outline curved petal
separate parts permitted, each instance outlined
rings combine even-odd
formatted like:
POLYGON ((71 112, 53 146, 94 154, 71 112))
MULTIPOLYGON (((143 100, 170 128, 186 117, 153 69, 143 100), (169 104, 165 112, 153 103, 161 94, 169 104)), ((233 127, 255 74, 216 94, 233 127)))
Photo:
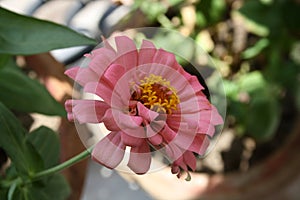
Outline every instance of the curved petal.
POLYGON ((198 79, 195 75, 192 75, 187 72, 182 68, 180 68, 179 67, 178 72, 182 74, 189 83, 193 88, 196 91, 203 90, 204 88, 200 83, 198 79))
POLYGON ((109 104, 111 103, 112 89, 111 87, 106 84, 100 84, 97 82, 90 82, 86 84, 84 88, 84 92, 95 94, 102 98, 103 100, 109 104))
POLYGON ((181 155, 176 161, 175 159, 174 164, 180 166, 180 168, 184 170, 184 171, 188 171, 188 169, 186 163, 184 161, 183 157, 184 153, 182 153, 182 157, 181 155))
POLYGON ((130 152, 130 156, 128 164, 127 164, 129 168, 137 174, 144 174, 149 170, 151 162, 151 157, 150 148, 146 141, 144 139, 144 143, 139 146, 135 147, 132 147, 130 152))
POLYGON ((106 128, 111 131, 119 131, 121 130, 114 118, 112 109, 111 108, 106 111, 104 116, 103 116, 102 120, 106 128))
POLYGON ((168 121, 166 121, 169 127, 174 130, 177 131, 182 123, 183 123, 183 119, 181 113, 176 114, 168 115, 167 120, 168 121))
POLYGON ((99 79, 99 77, 95 72, 88 68, 76 67, 74 67, 65 71, 65 74, 71 78, 82 86, 84 86, 88 83, 91 82, 100 80, 99 79))
POLYGON ((210 142, 207 136, 203 134, 196 134, 198 135, 194 138, 193 142, 188 149, 188 150, 196 153, 200 155, 204 155, 208 147, 210 142))
POLYGON ((140 138, 134 137, 130 135, 125 132, 121 132, 121 138, 123 143, 127 146, 136 147, 142 145, 143 141, 144 143, 145 138, 140 138))
POLYGON ((125 67, 127 71, 137 66, 138 53, 134 41, 129 38, 125 36, 119 36, 115 38, 115 40, 117 49, 117 53, 118 57, 114 62, 114 63, 119 64, 125 67))
POLYGON ((156 53, 153 58, 153 63, 160 64, 171 67, 176 70, 178 70, 174 67, 176 67, 175 63, 177 63, 176 59, 174 54, 166 51, 162 49, 158 49, 156 52, 156 53))
POLYGON ((173 140, 174 144, 175 144, 181 148, 181 149, 188 150, 190 146, 194 141, 196 136, 197 135, 195 131, 189 130, 184 130, 184 128, 181 129, 183 130, 179 130, 177 135, 176 136, 173 140))
POLYGON ((167 158, 171 161, 174 162, 180 158, 182 158, 183 152, 178 146, 173 143, 169 143, 169 144, 165 146, 165 150, 167 158))
POLYGON ((165 125, 163 129, 161 130, 161 134, 164 140, 168 143, 169 143, 176 137, 177 133, 172 130, 168 125, 165 125))
POLYGON ((120 55, 136 50, 136 46, 133 40, 126 36, 117 36, 116 38, 115 36, 115 41, 117 50, 117 54, 120 55))
POLYGON ((155 127, 153 131, 153 127, 150 125, 148 125, 144 128, 146 128, 146 135, 150 143, 154 145, 158 145, 162 143, 163 142, 163 138, 162 137, 159 133, 160 133, 160 130, 158 131, 155 130, 155 127))
POLYGON ((67 112, 67 118, 68 120, 73 122, 75 119, 74 120, 73 109, 72 111, 73 106, 72 103, 73 105, 73 100, 71 99, 67 99, 69 100, 66 100, 65 104, 65 108, 67 112))
POLYGON ((183 155, 183 159, 184 163, 185 163, 193 170, 191 171, 195 171, 196 167, 196 159, 194 154, 190 151, 186 151, 183 155))
POLYGON ((218 112, 218 111, 215 106, 211 105, 212 111, 212 124, 215 125, 219 125, 224 123, 224 121, 222 117, 218 112))
MULTIPOLYGON (((105 113, 110 107, 109 105, 102 101, 94 100, 73 100, 70 102, 69 100, 67 104, 70 104, 71 102, 73 109, 72 107, 72 112, 75 119, 77 119, 79 123, 101 123, 105 113)), ((68 108, 69 105, 67 105, 68 108)))
POLYGON ((149 142, 153 145, 156 146, 162 144, 163 140, 162 136, 160 134, 156 134, 151 137, 148 137, 149 142))
POLYGON ((143 126, 141 126, 143 120, 141 117, 137 116, 133 116, 126 114, 125 114, 121 111, 117 109, 108 109, 103 118, 103 121, 108 130, 120 130, 130 136, 138 138, 145 138, 145 132, 143 126))
POLYGON ((100 48, 92 51, 91 54, 87 54, 87 57, 90 58, 90 62, 88 63, 88 67, 92 69, 99 77, 101 77, 106 69, 111 65, 116 58, 116 53, 113 51, 109 49, 105 48, 100 48))
MULTIPOLYGON (((106 78, 102 77, 99 82, 90 82, 86 84, 84 88, 84 92, 95 94, 102 98, 105 102, 111 105, 111 107, 116 108, 123 109, 129 106, 131 93, 130 95, 130 84, 129 80, 125 79, 119 79, 115 85, 115 81, 112 82, 106 78)), ((113 77, 113 74, 109 75, 113 77)), ((118 75, 122 76, 122 73, 118 75)), ((116 71, 116 69, 113 70, 116 71)), ((119 65, 114 65, 117 66, 119 65)))
POLYGON ((77 74, 80 68, 78 65, 77 67, 73 67, 65 71, 64 74, 71 78, 71 79, 75 80, 77 74))
POLYGON ((199 119, 199 123, 200 125, 197 132, 206 134, 212 137, 215 131, 215 125, 218 125, 223 123, 223 119, 219 114, 214 106, 211 105, 211 109, 201 111, 199 119))
POLYGON ((143 40, 141 47, 138 54, 138 65, 144 65, 142 64, 152 63, 153 61, 154 56, 157 50, 155 46, 154 46, 152 42, 145 40, 143 40))
POLYGON ((159 113, 153 111, 144 106, 141 102, 139 102, 137 103, 138 115, 142 117, 144 117, 142 118, 148 121, 146 122, 150 122, 149 123, 155 119, 157 116, 158 118, 159 113))
POLYGON ((138 116, 134 116, 127 114, 122 113, 124 112, 115 112, 117 113, 113 113, 121 129, 134 129, 140 127, 142 127, 141 126, 143 122, 144 121, 142 117, 138 116))
POLYGON ((94 148, 92 152, 92 159, 97 162, 111 169, 117 167, 122 160, 124 156, 126 146, 122 143, 120 133, 118 132, 111 132, 111 133, 97 143, 94 148))
POLYGON ((112 66, 111 64, 107 70, 106 70, 104 74, 105 80, 111 84, 112 88, 114 87, 112 86, 115 86, 119 79, 124 75, 125 71, 124 67, 120 65, 116 64, 112 64, 112 66))

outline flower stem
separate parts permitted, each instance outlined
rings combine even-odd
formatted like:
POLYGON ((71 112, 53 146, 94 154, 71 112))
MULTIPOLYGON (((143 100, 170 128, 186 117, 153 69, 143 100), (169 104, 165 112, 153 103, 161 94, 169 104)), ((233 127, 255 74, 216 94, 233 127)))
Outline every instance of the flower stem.
POLYGON ((91 147, 77 155, 66 161, 58 165, 40 172, 39 172, 35 174, 31 177, 31 181, 35 181, 40 179, 43 177, 51 175, 58 172, 75 164, 85 159, 90 156, 90 152, 92 151, 93 147, 93 146, 91 147))

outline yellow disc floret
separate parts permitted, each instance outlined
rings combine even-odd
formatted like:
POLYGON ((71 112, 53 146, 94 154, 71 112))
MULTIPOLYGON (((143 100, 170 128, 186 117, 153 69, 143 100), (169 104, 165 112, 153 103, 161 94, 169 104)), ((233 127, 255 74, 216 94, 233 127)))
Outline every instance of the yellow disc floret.
POLYGON ((139 82, 138 86, 138 91, 135 91, 132 96, 132 99, 135 100, 142 102, 146 107, 157 112, 164 112, 168 114, 172 114, 172 111, 177 110, 177 106, 180 102, 177 93, 176 89, 174 87, 170 86, 170 82, 160 76, 152 74, 149 75, 139 82))

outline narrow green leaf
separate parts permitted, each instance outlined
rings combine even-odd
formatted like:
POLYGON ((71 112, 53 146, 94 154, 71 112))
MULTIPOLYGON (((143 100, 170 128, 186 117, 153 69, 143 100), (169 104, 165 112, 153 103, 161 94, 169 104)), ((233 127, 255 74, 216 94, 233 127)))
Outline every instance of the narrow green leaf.
POLYGON ((57 135, 53 130, 48 128, 44 126, 42 126, 28 134, 27 139, 35 148, 38 152, 42 158, 44 162, 44 166, 46 170, 47 169, 56 165, 59 161, 59 155, 60 149, 59 140, 57 135))
POLYGON ((10 111, 0 102, 0 147, 2 147, 8 155, 14 164, 17 170, 21 175, 25 176, 29 176, 42 169, 43 169, 43 164, 41 159, 36 151, 30 143, 26 142, 25 138, 26 130, 22 127, 20 123, 10 111))
POLYGON ((13 200, 13 196, 15 191, 16 191, 17 183, 15 183, 17 182, 13 183, 9 189, 8 194, 8 198, 7 196, 8 200, 13 200))
POLYGON ((59 25, 48 21, 40 20, 32 17, 20 15, 0 7, 0 17, 1 21, 0 26, 0 53, 18 55, 24 55, 35 54, 43 52, 47 52, 54 49, 63 48, 74 46, 85 45, 94 45, 97 43, 92 39, 78 33, 64 26, 59 25))
POLYGON ((62 105, 57 102, 49 93, 44 86, 39 83, 38 81, 31 79, 19 70, 11 67, 6 67, 0 71, 0 101, 4 103, 8 107, 16 110, 30 113, 35 112, 44 114, 49 115, 56 115, 65 116, 66 113, 62 105))

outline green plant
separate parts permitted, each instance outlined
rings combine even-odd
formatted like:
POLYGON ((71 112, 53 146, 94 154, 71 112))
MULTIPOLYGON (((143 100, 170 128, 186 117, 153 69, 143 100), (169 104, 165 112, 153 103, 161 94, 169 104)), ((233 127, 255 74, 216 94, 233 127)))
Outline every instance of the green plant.
MULTIPOLYGON (((60 174, 55 173, 61 169, 70 165, 70 161, 63 164, 59 164, 59 154, 60 144, 56 133, 49 128, 43 126, 36 129, 29 133, 21 124, 11 111, 17 111, 29 113, 39 113, 47 115, 55 115, 65 117, 66 113, 62 105, 58 103, 38 81, 30 78, 17 67, 15 59, 15 55, 30 55, 49 51, 54 49, 82 45, 96 45, 95 41, 80 34, 66 27, 54 23, 16 14, 0 7, 0 16, 1 20, 0 29, 0 120, 0 147, 4 150, 11 160, 11 164, 0 180, 0 199, 66 199, 71 191, 64 177, 60 174)), ((81 155, 88 156, 88 151, 72 160, 72 163, 82 159, 81 155)))

